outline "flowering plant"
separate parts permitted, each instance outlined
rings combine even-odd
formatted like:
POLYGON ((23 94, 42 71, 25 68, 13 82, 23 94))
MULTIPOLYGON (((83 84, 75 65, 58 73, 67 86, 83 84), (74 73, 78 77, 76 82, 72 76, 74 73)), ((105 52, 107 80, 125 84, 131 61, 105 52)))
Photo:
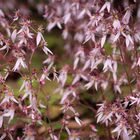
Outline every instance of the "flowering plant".
POLYGON ((0 2, 6 7, 0 7, 0 24, 1 28, 0 39, 0 55, 2 60, 0 77, 1 87, 1 100, 0 105, 1 113, 0 117, 1 139, 23 139, 27 140, 42 139, 51 139, 55 140, 64 139, 74 140, 85 139, 107 139, 111 140, 118 139, 128 140, 133 139, 139 139, 140 127, 140 115, 139 111, 140 101, 140 94, 139 89, 140 81, 139 77, 140 69, 140 54, 139 50, 140 38, 140 30, 139 26, 140 20, 140 2, 137 0, 124 0, 120 1, 114 0, 56 0, 35 2, 31 0, 24 3, 27 6, 13 0, 13 5, 10 1, 0 2), (51 119, 50 114, 53 111, 49 109, 51 100, 54 96, 59 98, 54 102, 56 103, 60 114, 56 120, 51 119), (7 81, 11 74, 18 74, 22 83, 16 91, 7 81), (56 43, 54 48, 49 48, 49 40, 46 35, 52 34, 56 34, 59 39, 56 43), (33 65, 36 53, 43 57, 40 68, 33 65), (38 24, 36 19, 32 20, 34 15, 32 8, 43 21, 42 25, 38 24), (19 10, 11 14, 11 7, 16 7, 19 6, 19 10), (51 83, 52 89, 51 94, 47 94, 48 90, 47 85, 51 83), (61 41, 63 42, 59 48, 58 45, 61 41), (41 95, 47 97, 42 100, 41 95), (19 118, 21 124, 17 124, 19 118), (59 53, 58 50, 64 50, 59 53), (21 134, 18 133, 19 129, 21 134))

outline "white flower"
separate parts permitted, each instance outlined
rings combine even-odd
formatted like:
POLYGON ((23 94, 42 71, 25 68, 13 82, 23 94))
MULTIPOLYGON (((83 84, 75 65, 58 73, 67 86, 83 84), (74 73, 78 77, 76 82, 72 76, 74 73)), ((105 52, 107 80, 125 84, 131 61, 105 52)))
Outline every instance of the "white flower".
POLYGON ((73 69, 75 70, 76 69, 78 64, 80 60, 83 62, 85 58, 85 54, 83 50, 83 48, 80 48, 75 55, 74 63, 73 66, 74 64, 73 69))
POLYGON ((53 54, 45 45, 43 48, 43 52, 44 51, 47 56, 49 54, 47 53, 53 54))
POLYGON ((83 9, 79 14, 77 18, 79 19, 83 18, 86 12, 86 9, 83 9))
POLYGON ((51 81, 48 76, 50 75, 47 74, 42 74, 41 79, 40 77, 40 81, 44 81, 46 79, 50 81, 51 81))
POLYGON ((81 126, 82 125, 82 121, 76 116, 75 117, 75 121, 81 126))
POLYGON ((87 89, 91 88, 93 86, 94 82, 94 80, 92 80, 86 84, 85 87, 87 89))
POLYGON ((4 45, 1 49, 0 47, 0 51, 7 50, 6 54, 9 50, 11 48, 7 45, 4 45))
POLYGON ((25 80, 24 79, 22 86, 21 86, 19 91, 22 91, 24 88, 24 94, 22 98, 22 100, 23 100, 29 96, 29 99, 31 103, 32 96, 31 85, 29 81, 25 80))
POLYGON ((112 60, 108 59, 104 62, 103 72, 104 71, 105 72, 109 70, 110 70, 114 69, 112 67, 112 60))
POLYGON ((66 70, 65 68, 61 70, 58 78, 62 86, 63 88, 67 79, 67 68, 66 70))
MULTIPOLYGON (((20 34, 21 35, 25 35, 26 34, 29 38, 33 38, 32 35, 33 37, 33 33, 31 33, 28 26, 25 25, 23 26, 22 27, 17 33, 17 35, 20 34)), ((24 41, 24 43, 25 43, 25 42, 24 41)))
POLYGON ((97 105, 100 106, 97 112, 97 123, 102 122, 100 123, 105 123, 107 127, 110 121, 111 123, 114 113, 111 108, 110 108, 105 105, 106 103, 105 102, 97 105))
POLYGON ((121 134, 122 138, 123 136, 123 140, 131 140, 131 138, 129 136, 129 130, 128 132, 127 128, 125 124, 125 120, 124 123, 122 120, 112 132, 113 133, 115 133, 116 131, 117 135, 117 140, 121 134))
POLYGON ((56 26, 56 22, 50 22, 47 27, 47 30, 50 31, 56 26))
POLYGON ((128 48, 131 42, 132 45, 133 43, 134 45, 134 43, 132 38, 129 34, 125 36, 126 40, 125 39, 126 45, 128 48))
POLYGON ((104 11, 106 7, 109 13, 110 11, 111 3, 108 1, 106 2, 105 3, 100 10, 100 12, 104 11))
POLYGON ((27 68, 27 66, 25 62, 24 63, 24 58, 20 57, 19 57, 16 62, 15 67, 14 65, 13 71, 15 71, 19 69, 21 65, 23 68, 27 68))
POLYGON ((113 25, 114 29, 120 29, 121 25, 119 20, 117 19, 116 18, 113 22, 113 25))
POLYGON ((131 11, 132 10, 128 9, 122 19, 122 21, 124 24, 128 24, 131 16, 131 11))
POLYGON ((104 35, 101 39, 101 47, 103 47, 106 40, 106 35, 104 35))
POLYGON ((47 30, 50 31, 56 26, 60 29, 62 29, 61 23, 58 21, 53 21, 55 22, 50 22, 47 27, 47 30))
POLYGON ((49 55, 47 59, 43 61, 43 64, 47 64, 48 65, 47 68, 49 71, 51 69, 54 63, 54 56, 53 55, 49 55))
POLYGON ((9 93, 5 93, 5 97, 4 98, 0 104, 4 104, 4 103, 12 101, 16 103, 18 103, 18 102, 14 97, 12 92, 7 92, 9 93))
POLYGON ((22 100, 23 100, 29 96, 29 99, 31 103, 32 97, 32 93, 30 88, 26 87, 24 93, 25 93, 22 98, 22 100))
POLYGON ((35 110, 37 110, 37 101, 35 97, 32 97, 31 102, 30 100, 30 105, 26 108, 31 108, 35 110))
POLYGON ((63 31, 62 35, 64 39, 67 39, 69 34, 68 35, 68 30, 67 29, 63 30, 63 31))
POLYGON ((115 92, 117 92, 121 94, 122 92, 120 86, 121 85, 115 84, 114 87, 115 92))
POLYGON ((119 32, 115 35, 114 35, 113 39, 113 43, 117 41, 119 38, 121 33, 119 32))
POLYGON ((79 60, 80 60, 79 57, 76 57, 74 61, 74 64, 73 69, 75 70, 77 67, 79 60))
POLYGON ((91 39, 94 43, 95 41, 95 36, 94 32, 88 31, 86 33, 85 40, 83 44, 84 44, 90 40, 91 39))
POLYGON ((9 120, 9 124, 10 122, 14 117, 15 111, 14 109, 8 109, 6 110, 5 111, 3 115, 5 117, 10 117, 9 120))
POLYGON ((17 30, 16 29, 12 32, 11 37, 11 39, 14 44, 17 34, 17 30))
POLYGON ((82 71, 86 70, 89 66, 90 68, 91 62, 90 58, 89 60, 87 60, 82 70, 84 70, 82 71))
POLYGON ((134 104, 140 105, 140 98, 138 97, 130 96, 131 101, 132 101, 131 105, 134 104))
POLYGON ((37 34, 36 41, 36 45, 38 46, 40 42, 42 37, 42 33, 38 32, 37 34))
POLYGON ((104 63, 103 71, 105 72, 109 70, 110 71, 113 73, 116 73, 117 69, 117 62, 113 60, 109 59, 107 59, 104 63))
POLYGON ((39 103, 39 107, 42 108, 46 108, 45 104, 44 106, 40 101, 39 103))
POLYGON ((71 15, 72 14, 68 13, 63 17, 64 21, 64 24, 68 24, 67 23, 70 19, 71 15))
POLYGON ((86 81, 88 80, 86 76, 81 73, 80 73, 76 74, 76 75, 72 83, 72 85, 73 85, 79 81, 80 79, 81 78, 86 81))
POLYGON ((69 89, 64 92, 60 102, 62 104, 64 104, 65 101, 68 97, 70 95, 76 96, 76 94, 74 90, 70 89, 69 89))

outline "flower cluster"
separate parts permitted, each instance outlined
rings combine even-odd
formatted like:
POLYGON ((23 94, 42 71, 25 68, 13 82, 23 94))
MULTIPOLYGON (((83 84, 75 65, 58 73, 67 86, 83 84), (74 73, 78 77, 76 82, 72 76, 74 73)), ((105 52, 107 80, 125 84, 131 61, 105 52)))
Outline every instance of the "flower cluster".
POLYGON ((13 0, 13 3, 8 1, 0 2, 0 60, 5 61, 0 64, 1 71, 0 76, 0 129, 0 139, 34 140, 36 139, 47 140, 45 139, 59 140, 65 138, 70 140, 91 139, 99 140, 100 139, 107 139, 111 140, 116 139, 130 140, 135 138, 139 140, 140 128, 140 67, 140 30, 139 26, 140 22, 140 2, 136 0, 60 0, 42 1, 37 3, 31 0, 24 3, 23 5, 13 0), (56 35, 61 36, 63 47, 65 53, 61 52, 61 56, 53 53, 48 47, 45 34, 53 33, 53 31, 57 31, 56 35), (53 95, 59 98, 56 103, 61 113, 58 117, 58 122, 54 121, 49 118, 50 114, 49 102, 53 95), (9 85, 7 81, 12 72, 20 75, 21 83, 19 89, 14 89, 14 86, 9 85), (35 20, 34 14, 31 9, 35 10, 44 22, 43 26, 38 25, 38 23, 29 20, 29 16, 35 20), (38 71, 33 63, 34 56, 39 53, 42 59, 41 67, 38 71), (47 95, 47 84, 52 82, 55 86, 52 93, 45 98, 45 102, 39 97, 47 95), (9 12, 19 4, 19 10, 13 15, 9 12), (15 120, 20 124, 13 125, 15 120), (21 134, 17 133, 19 129, 21 134), (6 5, 3 8, 1 5, 6 5))
POLYGON ((0 139, 17 139, 34 140, 37 135, 35 132, 38 125, 42 126, 43 122, 41 109, 45 109, 46 111, 46 106, 43 105, 41 100, 38 97, 38 92, 41 92, 41 90, 43 83, 49 80, 48 76, 53 66, 53 54, 48 47, 45 39, 42 32, 42 28, 39 26, 35 29, 32 25, 33 23, 18 10, 15 14, 16 18, 12 21, 6 17, 7 15, 0 9, 1 27, 0 40, 0 50, 1 56, 4 62, 5 63, 1 63, 1 70, 0 81, 1 85, 0 110, 1 110, 0 117, 0 122, 1 134, 0 139), (32 60, 34 56, 39 49, 44 55, 44 60, 45 66, 42 65, 42 70, 41 74, 35 70, 35 69, 32 65, 32 60), (15 90, 15 88, 10 85, 7 81, 8 77, 12 74, 18 73, 20 75, 22 83, 19 89, 15 90), (12 125, 13 120, 20 118, 23 126, 18 125, 18 120, 16 126, 12 125), (17 130, 21 128, 21 132, 23 134, 21 138, 17 130), (38 88, 34 86, 34 82, 38 84, 38 88), (16 134, 18 136, 13 136, 16 134), (13 134, 13 130, 15 131, 13 134))
MULTIPOLYGON (((62 30, 62 37, 65 43, 64 47, 73 60, 73 66, 69 63, 67 67, 64 66, 60 71, 58 79, 60 84, 59 89, 60 94, 62 97, 60 102, 65 110, 70 110, 75 114, 74 107, 82 103, 84 105, 91 110, 94 115, 94 119, 97 119, 97 123, 105 124, 105 128, 108 132, 108 139, 117 139, 121 138, 125 140, 128 139, 132 139, 138 136, 140 128, 139 123, 139 83, 139 56, 140 30, 139 26, 140 20, 139 12, 140 10, 138 1, 133 1, 126 0, 118 2, 114 0, 105 1, 99 0, 90 0, 86 1, 82 0, 70 0, 68 1, 64 0, 60 1, 54 0, 45 6, 45 12, 44 17, 48 22, 47 27, 48 33, 55 28, 62 30), (95 102, 96 106, 95 108, 93 104, 85 104, 85 101, 81 101, 83 94, 89 94, 93 95, 90 100, 90 102, 95 102), (98 98, 98 101, 95 101, 94 97, 95 93, 98 98), (67 81, 70 76, 72 78, 71 82, 67 81)), ((82 118, 80 122, 76 120, 77 123, 82 125, 82 118)), ((93 135, 92 139, 96 139, 93 135)), ((83 130, 79 130, 80 133, 83 130)))

